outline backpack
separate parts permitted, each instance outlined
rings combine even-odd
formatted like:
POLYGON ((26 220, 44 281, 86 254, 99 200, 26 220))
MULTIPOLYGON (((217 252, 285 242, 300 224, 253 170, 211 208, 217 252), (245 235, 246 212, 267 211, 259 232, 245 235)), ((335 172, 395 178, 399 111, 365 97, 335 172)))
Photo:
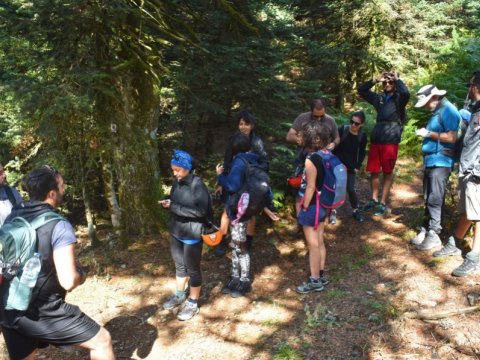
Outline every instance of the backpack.
POLYGON ((242 215, 235 220, 239 221, 243 221, 248 219, 261 213, 266 204, 266 195, 269 191, 269 187, 268 183, 269 179, 268 175, 264 169, 258 165, 251 164, 246 159, 239 157, 245 164, 244 182, 239 191, 229 197, 229 206, 232 211, 238 215, 242 215))
POLYGON ((340 160, 339 158, 327 150, 323 151, 321 150, 316 152, 322 159, 324 170, 324 179, 322 189, 320 189, 320 205, 327 209, 334 209, 340 206, 345 202, 347 182, 347 170, 344 164, 340 160))
MULTIPOLYGON (((21 217, 15 217, 5 223, 0 229, 0 262, 2 271, 0 276, 1 282, 1 291, 2 301, 0 307, 0 311, 13 309, 23 311, 27 309, 29 303, 33 298, 29 289, 25 289, 25 285, 20 283, 23 267, 28 260, 33 257, 34 253, 38 249, 38 244, 36 232, 37 229, 55 220, 65 220, 62 216, 52 211, 48 211, 39 215, 35 219, 30 222, 21 217), (25 308, 25 296, 32 296, 26 306, 25 308)), ((39 283, 34 288, 40 288, 39 283)))
MULTIPOLYGON (((456 140, 453 148, 443 147, 439 152, 444 155, 454 158, 454 162, 458 162, 460 160, 460 156, 463 148, 463 143, 464 137, 466 130, 462 125, 463 122, 460 118, 459 122, 456 136, 456 140)), ((442 128, 446 131, 445 126, 441 114, 441 110, 438 114, 438 121, 442 128)))
POLYGON ((7 185, 5 185, 5 192, 8 198, 8 199, 12 205, 12 207, 16 205, 18 203, 14 195, 11 187, 7 185))

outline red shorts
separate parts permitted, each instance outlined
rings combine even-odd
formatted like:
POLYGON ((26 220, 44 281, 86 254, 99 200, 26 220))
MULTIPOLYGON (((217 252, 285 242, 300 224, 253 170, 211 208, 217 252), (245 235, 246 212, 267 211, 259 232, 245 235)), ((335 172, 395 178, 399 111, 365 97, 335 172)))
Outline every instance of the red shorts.
POLYGON ((371 144, 369 149, 367 166, 366 167, 366 171, 372 173, 377 173, 382 172, 386 174, 391 174, 394 169, 398 154, 398 144, 371 144))

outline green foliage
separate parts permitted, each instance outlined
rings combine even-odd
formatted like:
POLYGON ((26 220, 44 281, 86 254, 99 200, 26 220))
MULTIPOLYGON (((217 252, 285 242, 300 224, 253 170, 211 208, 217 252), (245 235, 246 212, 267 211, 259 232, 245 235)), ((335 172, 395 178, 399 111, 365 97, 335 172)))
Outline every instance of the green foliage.
POLYGON ((287 342, 280 342, 280 343, 276 345, 273 357, 274 360, 301 360, 304 358, 299 350, 295 348, 287 342))

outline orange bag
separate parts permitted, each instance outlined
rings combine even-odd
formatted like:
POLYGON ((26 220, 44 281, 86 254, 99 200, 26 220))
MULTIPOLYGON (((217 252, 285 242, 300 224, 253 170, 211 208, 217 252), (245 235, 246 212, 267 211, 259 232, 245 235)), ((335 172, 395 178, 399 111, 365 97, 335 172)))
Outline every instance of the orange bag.
POLYGON ((204 233, 201 235, 204 243, 212 247, 219 245, 222 240, 223 236, 223 235, 219 228, 217 227, 213 224, 209 224, 212 228, 206 231, 204 229, 204 233))
POLYGON ((288 185, 294 189, 299 189, 301 184, 302 176, 303 175, 298 175, 300 176, 292 177, 287 178, 287 181, 288 185))

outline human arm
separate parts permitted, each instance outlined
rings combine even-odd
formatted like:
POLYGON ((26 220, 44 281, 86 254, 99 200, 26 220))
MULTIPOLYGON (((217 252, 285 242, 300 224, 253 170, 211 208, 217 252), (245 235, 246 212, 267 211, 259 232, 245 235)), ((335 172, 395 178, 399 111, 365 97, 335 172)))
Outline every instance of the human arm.
POLYGON ((426 128, 421 128, 416 131, 417 136, 419 136, 444 143, 455 143, 456 139, 456 131, 436 132, 427 130, 426 128))
POLYGON ((80 266, 76 263, 75 259, 74 248, 74 244, 70 244, 53 250, 53 256, 54 264, 56 269, 58 280, 60 284, 65 290, 70 291, 74 289, 85 282, 86 278, 86 274, 82 271, 80 266))
POLYGON ((364 83, 359 85, 357 89, 360 96, 366 101, 371 104, 376 108, 378 107, 380 95, 375 93, 371 89, 376 83, 380 82, 380 79, 376 79, 374 80, 368 81, 364 83))
POLYGON ((222 187, 225 190, 229 193, 234 193, 238 191, 241 187, 243 180, 245 168, 243 161, 239 158, 236 157, 233 161, 231 171, 226 176, 224 173, 220 173, 217 169, 217 178, 218 182, 222 187))
POLYGON ((287 142, 299 145, 301 140, 301 137, 299 136, 299 132, 292 127, 289 130, 286 137, 287 142))
POLYGON ((316 186, 317 170, 315 166, 311 160, 307 158, 305 162, 306 180, 307 184, 306 189, 304 195, 304 200, 302 206, 304 211, 309 207, 314 195, 316 191, 316 186))
POLYGON ((362 130, 362 134, 359 143, 358 157, 357 166, 356 170, 359 170, 361 167, 364 160, 366 156, 367 136, 362 130))

